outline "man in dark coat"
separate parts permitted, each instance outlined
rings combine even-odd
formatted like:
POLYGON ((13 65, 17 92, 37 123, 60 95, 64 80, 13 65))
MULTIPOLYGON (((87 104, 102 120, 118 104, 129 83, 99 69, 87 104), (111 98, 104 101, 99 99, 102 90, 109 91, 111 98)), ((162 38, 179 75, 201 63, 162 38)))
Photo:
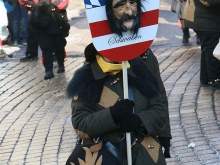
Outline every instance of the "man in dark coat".
POLYGON ((35 6, 29 21, 32 28, 37 34, 38 41, 44 56, 44 65, 46 74, 44 78, 46 80, 54 77, 53 70, 53 53, 55 52, 58 64, 58 68, 57 73, 61 73, 65 71, 64 64, 64 55, 65 51, 64 49, 66 45, 66 41, 65 37, 67 37, 69 32, 70 27, 69 22, 67 16, 66 10, 57 8, 55 5, 51 4, 50 0, 44 0, 46 1, 41 1, 35 6))
POLYGON ((200 82, 202 86, 207 86, 212 85, 213 90, 214 89, 220 89, 220 61, 216 58, 213 55, 214 48, 215 48, 219 41, 220 35, 220 1, 218 0, 188 0, 186 4, 184 15, 184 18, 185 26, 191 28, 195 30, 199 33, 201 41, 201 52, 202 50, 201 57, 200 78, 200 82))
MULTIPOLYGON (((77 70, 73 78, 67 88, 67 93, 69 97, 73 98, 72 103, 72 123, 78 137, 82 138, 84 144, 94 144, 92 139, 99 137, 100 141, 106 139, 113 144, 117 149, 116 139, 119 139, 124 132, 133 132, 132 137, 132 142, 137 139, 132 148, 132 164, 141 165, 145 164, 154 165, 165 165, 165 159, 157 136, 164 128, 167 121, 166 114, 167 109, 164 102, 167 102, 166 98, 161 98, 162 94, 159 92, 165 92, 160 80, 154 79, 156 77, 160 79, 157 60, 150 50, 147 50, 142 56, 129 61, 127 62, 128 72, 128 84, 133 92, 134 104, 130 100, 124 99, 123 100, 122 69, 121 63, 114 63, 98 54, 91 43, 86 49, 85 52, 86 59, 89 63, 77 70), (147 67, 147 60, 151 64, 151 72, 147 67), (132 112, 134 107, 134 114, 132 112)), ((73 153, 69 158, 66 165, 77 164, 78 161, 73 153)), ((106 157, 104 156, 101 161, 105 162, 106 157)), ((123 139, 119 144, 126 142, 123 139)), ((85 158, 90 155, 86 153, 85 158)), ((91 161, 86 158, 87 163, 91 161)), ((96 153, 100 151, 95 151, 96 153)))

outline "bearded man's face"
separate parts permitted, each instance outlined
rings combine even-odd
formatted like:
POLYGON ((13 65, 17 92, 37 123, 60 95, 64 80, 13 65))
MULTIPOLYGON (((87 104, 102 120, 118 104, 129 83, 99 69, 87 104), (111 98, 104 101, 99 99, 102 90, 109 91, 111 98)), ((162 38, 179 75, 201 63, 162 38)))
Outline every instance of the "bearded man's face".
POLYGON ((140 26, 140 4, 140 0, 107 0, 106 7, 106 12, 110 27, 112 31, 120 36, 122 36, 122 32, 126 32, 126 31, 130 30, 134 32, 136 35, 140 26))
POLYGON ((123 30, 125 31, 129 30, 133 30, 134 24, 134 19, 136 18, 137 12, 137 4, 135 0, 113 0, 112 3, 113 12, 115 16, 120 22, 121 23, 125 26, 123 30), (126 30, 125 28, 126 26, 126 30))

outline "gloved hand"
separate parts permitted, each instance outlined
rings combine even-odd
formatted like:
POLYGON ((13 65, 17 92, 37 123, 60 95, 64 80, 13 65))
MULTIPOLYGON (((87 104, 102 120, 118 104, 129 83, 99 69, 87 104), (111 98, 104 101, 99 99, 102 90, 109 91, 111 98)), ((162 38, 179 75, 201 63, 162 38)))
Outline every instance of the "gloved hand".
POLYGON ((139 127, 141 123, 141 120, 138 115, 134 114, 131 114, 133 115, 127 118, 122 119, 120 122, 120 128, 122 133, 128 132, 132 132, 133 131, 139 127))
POLYGON ((110 107, 110 111, 113 119, 116 120, 124 118, 130 117, 133 113, 134 102, 130 100, 126 99, 122 99, 122 100, 117 101, 114 105, 110 107))
POLYGON ((164 137, 158 137, 159 140, 162 147, 164 147, 165 151, 164 152, 164 157, 166 158, 170 158, 171 157, 170 154, 170 138, 164 137))

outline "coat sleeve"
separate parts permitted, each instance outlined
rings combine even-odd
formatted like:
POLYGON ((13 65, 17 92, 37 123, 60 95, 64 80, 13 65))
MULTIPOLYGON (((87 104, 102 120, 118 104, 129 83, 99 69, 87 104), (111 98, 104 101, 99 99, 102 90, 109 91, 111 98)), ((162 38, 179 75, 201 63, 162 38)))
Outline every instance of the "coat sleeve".
POLYGON ((139 132, 144 135, 147 136, 157 135, 164 127, 166 123, 166 116, 165 109, 166 109, 164 105, 161 101, 161 96, 159 95, 156 96, 151 98, 149 98, 149 105, 147 109, 147 110, 139 112, 137 114, 140 118, 142 122, 140 129, 139 127, 138 130, 139 132))
POLYGON ((70 25, 66 10, 64 9, 60 11, 58 10, 55 11, 54 14, 60 30, 64 37, 67 37, 69 35, 70 25))
POLYGON ((161 95, 161 98, 162 102, 165 106, 166 119, 166 123, 163 129, 157 134, 159 137, 163 137, 172 138, 171 134, 170 121, 169 117, 168 102, 166 94, 166 91, 163 82, 161 78, 159 66, 157 59, 151 50, 152 49, 148 49, 147 52, 147 58, 143 58, 146 60, 144 60, 147 67, 155 77, 158 83, 159 87, 159 91, 161 95))
POLYGON ((76 100, 73 99, 71 106, 72 108, 72 124, 77 135, 79 137, 83 139, 97 138, 106 133, 114 130, 119 128, 115 123, 112 117, 110 112, 110 108, 105 108, 98 110, 94 110, 96 106, 100 106, 98 105, 92 105, 85 103, 80 99, 76 100))

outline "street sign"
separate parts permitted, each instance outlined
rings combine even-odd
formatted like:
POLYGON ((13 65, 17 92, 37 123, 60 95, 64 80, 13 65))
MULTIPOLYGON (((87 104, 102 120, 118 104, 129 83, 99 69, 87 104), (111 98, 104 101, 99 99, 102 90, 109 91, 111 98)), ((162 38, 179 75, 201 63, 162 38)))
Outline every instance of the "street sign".
POLYGON ((97 51, 103 56, 114 61, 124 61, 132 59, 139 56, 147 50, 152 43, 156 35, 158 27, 159 7, 160 0, 142 0, 142 11, 140 17, 140 27, 138 31, 137 35, 133 35, 133 31, 122 32, 123 36, 121 37, 111 31, 108 20, 106 15, 106 11, 105 7, 106 3, 106 0, 84 0, 85 4, 87 18, 88 20, 92 38, 93 43, 97 51))

